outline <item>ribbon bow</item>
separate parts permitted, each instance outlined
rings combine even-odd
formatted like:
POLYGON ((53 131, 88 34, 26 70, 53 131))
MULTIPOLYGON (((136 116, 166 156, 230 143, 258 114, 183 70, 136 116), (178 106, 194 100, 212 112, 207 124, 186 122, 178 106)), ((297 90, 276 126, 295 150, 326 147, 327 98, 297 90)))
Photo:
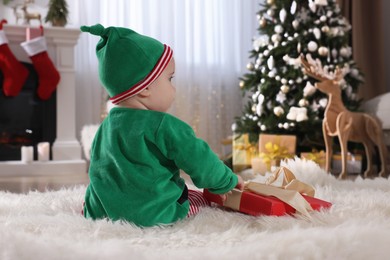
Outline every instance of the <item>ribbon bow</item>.
MULTIPOLYGON (((261 183, 253 182, 249 182, 245 184, 245 189, 260 195, 273 196, 279 199, 287 204, 291 206, 298 212, 310 218, 311 218, 309 212, 313 210, 311 206, 300 193, 303 193, 309 196, 314 197, 315 191, 313 187, 296 179, 294 175, 288 168, 284 167, 279 167, 267 180, 265 184, 261 183), (282 183, 278 185, 276 183, 278 181, 282 183)), ((234 198, 230 200, 225 201, 224 205, 229 207, 236 208, 239 203, 240 196, 239 198, 234 198)))
POLYGON ((305 159, 314 161, 315 163, 320 164, 324 163, 325 161, 324 156, 325 158, 325 152, 322 150, 318 152, 319 151, 314 150, 312 153, 308 153, 305 155, 305 159))

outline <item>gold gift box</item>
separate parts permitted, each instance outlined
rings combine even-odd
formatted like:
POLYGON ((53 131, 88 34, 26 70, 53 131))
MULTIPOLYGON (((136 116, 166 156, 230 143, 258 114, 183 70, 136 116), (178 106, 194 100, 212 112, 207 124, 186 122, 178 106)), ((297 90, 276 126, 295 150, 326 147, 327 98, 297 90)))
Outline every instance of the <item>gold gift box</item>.
POLYGON ((233 171, 238 172, 251 167, 251 160, 257 153, 257 144, 255 143, 250 143, 249 138, 249 134, 244 134, 240 135, 234 135, 233 138, 232 157, 233 171))

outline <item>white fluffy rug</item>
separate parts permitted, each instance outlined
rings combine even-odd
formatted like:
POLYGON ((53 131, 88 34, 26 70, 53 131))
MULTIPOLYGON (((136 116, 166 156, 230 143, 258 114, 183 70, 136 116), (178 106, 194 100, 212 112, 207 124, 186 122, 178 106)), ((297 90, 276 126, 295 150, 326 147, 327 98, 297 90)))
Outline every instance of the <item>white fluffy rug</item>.
POLYGON ((17 194, 0 192, 0 259, 180 259, 389 259, 390 253, 390 180, 381 178, 340 181, 327 174, 312 162, 306 162, 295 159, 284 164, 294 172, 297 178, 314 186, 316 190, 316 197, 332 202, 333 206, 330 210, 312 213, 313 219, 309 221, 298 216, 273 217, 269 216, 254 217, 232 212, 228 212, 215 208, 208 208, 192 219, 188 219, 171 226, 142 229, 129 224, 112 223, 105 221, 92 221, 84 219, 80 214, 85 186, 57 191, 39 192, 31 192, 27 194, 17 194))

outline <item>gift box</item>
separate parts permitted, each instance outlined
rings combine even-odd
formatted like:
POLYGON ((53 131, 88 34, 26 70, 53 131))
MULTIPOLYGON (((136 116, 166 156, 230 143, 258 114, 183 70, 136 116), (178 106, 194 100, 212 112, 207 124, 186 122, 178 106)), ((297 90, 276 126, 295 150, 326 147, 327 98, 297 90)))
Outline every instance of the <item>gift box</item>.
POLYGON ((314 161, 316 163, 323 169, 325 169, 326 165, 326 155, 324 151, 323 150, 319 151, 320 152, 313 150, 315 151, 309 152, 302 152, 300 155, 301 159, 314 161))
POLYGON ((231 193, 227 195, 227 198, 224 202, 219 195, 211 193, 206 188, 203 193, 205 198, 210 201, 218 204, 224 207, 255 216, 262 215, 269 215, 280 216, 288 214, 293 214, 298 212, 310 218, 310 211, 314 210, 318 210, 331 207, 331 203, 318 199, 314 197, 315 191, 312 186, 296 179, 295 175, 287 167, 280 167, 268 177, 265 183, 251 182, 246 182, 244 191, 233 189, 231 193))
POLYGON ((263 175, 268 171, 270 171, 272 166, 279 166, 282 159, 291 158, 295 155, 296 147, 296 136, 292 135, 281 135, 263 134, 259 134, 259 158, 262 160, 255 160, 252 167, 255 173, 259 173, 263 175))
MULTIPOLYGON (((293 214, 297 211, 291 206, 277 198, 272 196, 266 196, 257 194, 250 191, 241 191, 234 189, 231 194, 227 196, 227 200, 223 202, 221 196, 211 193, 206 188, 203 192, 203 195, 208 201, 216 203, 219 205, 232 209, 236 211, 254 216, 267 215, 278 216, 289 215, 293 214)), ((313 210, 318 210, 325 208, 330 208, 332 204, 329 202, 312 197, 304 195, 302 195, 306 201, 310 204, 313 210)))
MULTIPOLYGON (((360 174, 362 171, 362 155, 358 154, 354 155, 355 154, 348 153, 347 156, 347 173, 352 174, 360 174)), ((341 172, 342 167, 341 154, 334 154, 332 157, 332 173, 336 173, 337 174, 341 172)))
POLYGON ((251 167, 251 160, 257 153, 258 152, 256 143, 250 143, 249 138, 249 134, 243 134, 241 135, 234 135, 233 137, 232 154, 232 159, 233 171, 238 172, 251 167))

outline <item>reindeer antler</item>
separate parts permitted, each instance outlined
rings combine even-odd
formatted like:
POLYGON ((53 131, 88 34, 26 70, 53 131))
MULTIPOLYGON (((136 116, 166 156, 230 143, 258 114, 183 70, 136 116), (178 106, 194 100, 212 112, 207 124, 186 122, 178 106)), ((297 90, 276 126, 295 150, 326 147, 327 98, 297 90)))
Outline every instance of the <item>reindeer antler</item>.
POLYGON ((349 70, 348 66, 341 69, 337 66, 334 72, 329 72, 327 66, 323 67, 320 60, 318 59, 314 60, 309 53, 308 55, 307 53, 306 58, 302 55, 300 56, 301 60, 301 64, 303 65, 304 74, 305 72, 307 75, 320 81, 330 80, 341 81, 348 72, 349 70))

